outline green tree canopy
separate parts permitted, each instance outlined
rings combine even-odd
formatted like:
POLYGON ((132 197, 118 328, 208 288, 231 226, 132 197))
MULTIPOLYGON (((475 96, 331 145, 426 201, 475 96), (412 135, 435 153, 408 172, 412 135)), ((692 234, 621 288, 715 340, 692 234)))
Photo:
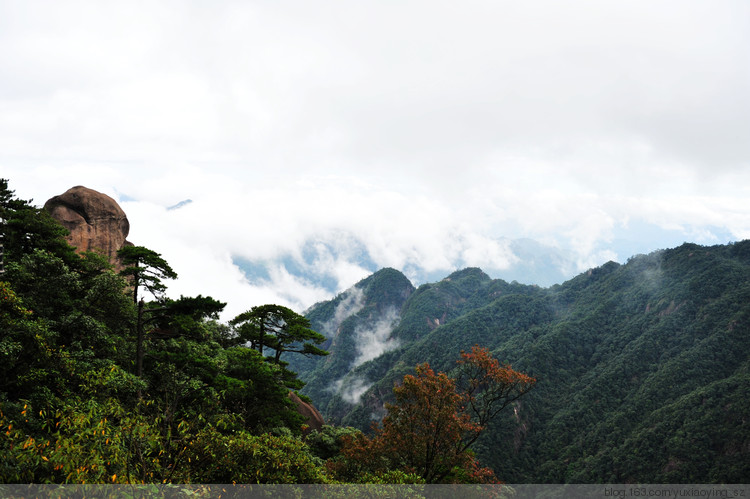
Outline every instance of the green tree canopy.
POLYGON ((70 233, 45 211, 32 205, 30 201, 15 198, 14 191, 9 189, 7 179, 0 179, 0 234, 2 241, 5 262, 19 260, 22 256, 30 253, 37 249, 45 250, 62 259, 67 265, 76 266, 80 260, 74 250, 64 238, 70 233))
POLYGON ((265 346, 276 351, 273 358, 276 363, 280 363, 281 355, 285 352, 294 352, 306 355, 325 355, 329 353, 316 346, 324 342, 326 337, 310 328, 310 320, 286 307, 272 304, 253 307, 248 311, 240 314, 229 322, 234 327, 241 341, 249 342, 251 347, 262 354, 265 346))
POLYGON ((176 279, 177 275, 166 261, 156 252, 142 246, 125 246, 117 252, 125 268, 119 274, 132 279, 133 291, 133 301, 137 304, 139 288, 143 287, 158 299, 162 297, 166 287, 162 282, 163 279, 176 279))

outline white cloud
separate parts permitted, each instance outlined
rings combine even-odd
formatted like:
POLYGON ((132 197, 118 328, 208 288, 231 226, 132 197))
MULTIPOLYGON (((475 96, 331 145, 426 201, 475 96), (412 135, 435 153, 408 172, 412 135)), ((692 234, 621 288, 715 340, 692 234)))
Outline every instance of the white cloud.
MULTIPOLYGON (((0 8, 0 65, 0 173, 21 196, 39 203, 79 183, 121 199, 132 223, 131 240, 164 253, 182 276, 174 289, 217 295, 237 311, 262 302, 280 302, 303 308, 331 292, 277 265, 280 257, 292 258, 301 269, 331 278, 341 292, 371 270, 358 259, 364 246, 373 264, 403 269, 416 279, 415 266, 426 272, 447 272, 462 264, 501 271, 519 264, 508 243, 524 236, 575 252, 575 271, 622 255, 616 246, 627 228, 646 223, 700 242, 720 242, 727 232, 737 238, 750 237, 750 120, 750 70, 750 7, 742 0, 720 0, 710 3, 640 0, 623 4, 586 0, 574 4, 545 0, 533 3, 469 1, 457 4, 412 1, 395 4, 328 1, 280 4, 219 1, 207 5, 176 2, 4 2, 0 8), (232 262, 233 256, 269 264, 268 279, 249 282, 232 262), (195 203, 173 212, 162 209, 188 198, 195 203)), ((656 232, 649 239, 631 238, 640 251, 665 245, 656 232)))
POLYGON ((334 391, 340 395, 343 400, 351 404, 358 404, 362 395, 371 387, 373 383, 369 382, 363 377, 354 376, 340 380, 334 384, 334 391))
POLYGON ((330 337, 336 334, 338 329, 343 321, 359 312, 364 306, 364 293, 362 289, 352 285, 343 295, 341 302, 338 303, 334 311, 333 317, 323 327, 323 332, 330 337))
POLYGON ((392 308, 381 313, 377 320, 373 323, 368 324, 368 327, 357 327, 354 332, 357 351, 358 354, 353 363, 352 368, 374 359, 386 352, 394 349, 398 347, 400 342, 396 339, 390 336, 400 317, 398 309, 392 308))

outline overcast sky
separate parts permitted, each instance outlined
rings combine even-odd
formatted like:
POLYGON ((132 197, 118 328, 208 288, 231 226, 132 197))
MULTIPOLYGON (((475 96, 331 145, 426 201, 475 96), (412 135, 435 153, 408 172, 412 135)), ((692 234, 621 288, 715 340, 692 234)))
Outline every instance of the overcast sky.
POLYGON ((507 241, 527 237, 574 254, 574 273, 610 260, 624 261, 634 248, 644 252, 688 241, 711 245, 750 237, 750 3, 745 0, 550 1, 173 1, 0 1, 0 172, 19 196, 39 204, 77 184, 109 194, 121 203, 132 224, 129 240, 161 252, 181 276, 172 293, 208 294, 229 302, 232 313, 272 301, 302 309, 331 295, 331 289, 288 272, 278 259, 305 263, 302 253, 313 248, 316 269, 324 269, 340 292, 370 272, 358 259, 363 247, 375 265, 449 272, 460 264, 503 270, 518 261, 507 241), (267 274, 255 280, 242 274, 235 261, 267 262, 267 274), (165 209, 187 198, 194 202, 173 212, 165 209))

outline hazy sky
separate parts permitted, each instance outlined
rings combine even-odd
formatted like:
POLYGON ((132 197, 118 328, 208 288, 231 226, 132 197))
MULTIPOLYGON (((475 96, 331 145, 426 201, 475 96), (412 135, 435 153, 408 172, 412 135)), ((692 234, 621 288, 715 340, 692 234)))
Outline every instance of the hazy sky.
POLYGON ((449 272, 460 263, 503 270, 518 261, 507 241, 526 237, 574 253, 574 272, 614 259, 622 262, 633 248, 645 252, 688 240, 707 245, 750 237, 750 3, 745 0, 550 1, 184 1, 0 1, 0 172, 19 196, 39 203, 78 184, 108 193, 120 202, 131 220, 130 241, 161 252, 181 276, 172 293, 209 294, 229 302, 233 313, 265 302, 280 302, 301 309, 329 296, 331 291, 288 272, 288 263, 309 264, 310 255, 342 291, 370 272, 357 261, 364 248, 375 265, 449 272), (233 263, 238 258, 267 263, 267 275, 250 281, 233 263), (165 208, 187 199, 194 203, 170 212, 165 208))

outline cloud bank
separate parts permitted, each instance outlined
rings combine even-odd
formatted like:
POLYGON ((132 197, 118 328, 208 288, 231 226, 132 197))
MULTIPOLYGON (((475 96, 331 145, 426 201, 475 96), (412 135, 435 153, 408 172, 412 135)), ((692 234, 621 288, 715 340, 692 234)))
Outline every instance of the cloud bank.
POLYGON ((538 279, 529 263, 529 239, 548 249, 559 279, 605 262, 687 241, 709 244, 750 237, 750 65, 750 6, 743 0, 719 0, 709 3, 668 0, 620 3, 589 0, 563 4, 552 0, 531 3, 470 1, 459 4, 413 0, 394 4, 333 1, 276 3, 224 1, 209 4, 170 2, 3 2, 0 10, 0 100, 0 172, 21 197, 43 202, 75 185, 85 185, 118 198, 132 222, 130 240, 161 252, 180 275, 171 294, 209 294, 228 303, 228 315, 262 303, 281 303, 299 310, 350 287, 378 267, 402 269, 416 284, 464 266, 479 266, 494 277, 538 279), (188 199, 194 202, 175 210, 166 209, 188 199))
POLYGON ((400 319, 399 310, 392 308, 383 313, 376 322, 366 327, 360 327, 355 330, 355 338, 358 354, 353 363, 352 368, 356 367, 366 362, 376 358, 388 351, 398 348, 399 344, 397 339, 391 338, 391 334, 400 319))

